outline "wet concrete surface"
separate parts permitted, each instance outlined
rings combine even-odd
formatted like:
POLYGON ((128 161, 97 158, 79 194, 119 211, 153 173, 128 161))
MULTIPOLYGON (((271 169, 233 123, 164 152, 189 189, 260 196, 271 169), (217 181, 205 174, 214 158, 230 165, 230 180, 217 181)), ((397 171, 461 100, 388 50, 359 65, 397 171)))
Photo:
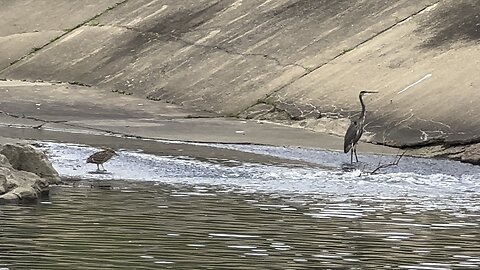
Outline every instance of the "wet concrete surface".
MULTIPOLYGON (((218 143, 228 143, 261 144, 310 147, 339 150, 343 148, 343 138, 323 132, 322 133, 269 122, 223 117, 212 113, 204 112, 176 105, 148 100, 138 97, 120 95, 95 88, 61 83, 6 81, 0 81, 0 93, 4 94, 0 106, 0 126, 4 137, 28 138, 40 140, 45 140, 63 138, 61 141, 94 145, 100 140, 109 146, 108 139, 91 138, 90 142, 76 140, 74 133, 111 135, 135 138, 218 143), (42 124, 42 128, 31 129, 42 124)), ((395 153, 396 150, 386 147, 360 143, 359 151, 395 153)))

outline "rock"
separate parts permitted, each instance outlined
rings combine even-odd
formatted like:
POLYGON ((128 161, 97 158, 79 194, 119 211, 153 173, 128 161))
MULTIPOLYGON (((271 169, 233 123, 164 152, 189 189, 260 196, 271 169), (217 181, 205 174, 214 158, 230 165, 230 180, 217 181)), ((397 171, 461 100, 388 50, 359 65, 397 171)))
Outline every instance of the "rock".
POLYGON ((35 201, 39 198, 44 194, 48 192, 48 188, 49 184, 48 180, 41 178, 35 174, 30 172, 20 171, 16 170, 10 166, 5 167, 0 167, 0 203, 12 201, 35 201))
POLYGON ((44 195, 48 194, 49 188, 49 184, 59 182, 60 178, 49 162, 45 154, 41 151, 29 145, 21 144, 5 144, 0 147, 0 203, 11 202, 27 202, 36 201, 44 195))
POLYGON ((51 183, 56 183, 60 182, 59 176, 55 169, 52 166, 44 152, 29 145, 23 144, 4 144, 0 149, 0 154, 4 155, 8 160, 8 161, 14 169, 33 173, 39 176, 39 177, 47 179, 51 183))
POLYGON ((477 165, 480 165, 480 143, 477 144, 469 145, 466 149, 461 155, 461 161, 477 165))
POLYGON ((11 165, 7 157, 3 155, 0 155, 0 166, 3 167, 11 167, 11 165))
POLYGON ((244 111, 240 116, 241 117, 248 119, 261 119, 261 117, 268 113, 272 113, 275 109, 273 105, 263 103, 259 103, 244 111))

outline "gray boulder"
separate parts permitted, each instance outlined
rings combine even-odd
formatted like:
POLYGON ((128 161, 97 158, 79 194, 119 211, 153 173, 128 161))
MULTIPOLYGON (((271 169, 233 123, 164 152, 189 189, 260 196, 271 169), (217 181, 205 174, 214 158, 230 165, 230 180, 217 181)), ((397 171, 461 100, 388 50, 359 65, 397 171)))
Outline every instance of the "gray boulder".
POLYGON ((48 160, 45 154, 40 150, 25 144, 6 144, 0 146, 0 202, 23 201, 35 201, 44 195, 48 194, 49 184, 60 182, 59 176, 48 160))
POLYGON ((462 154, 461 156, 461 160, 464 162, 466 162, 477 165, 480 165, 480 143, 479 143, 468 146, 466 149, 462 154))
POLYGON ((6 144, 0 147, 0 153, 6 157, 13 168, 20 171, 24 171, 33 173, 39 176, 39 177, 47 179, 51 184, 60 182, 60 178, 58 174, 49 161, 45 153, 42 151, 30 145, 26 144, 6 144))

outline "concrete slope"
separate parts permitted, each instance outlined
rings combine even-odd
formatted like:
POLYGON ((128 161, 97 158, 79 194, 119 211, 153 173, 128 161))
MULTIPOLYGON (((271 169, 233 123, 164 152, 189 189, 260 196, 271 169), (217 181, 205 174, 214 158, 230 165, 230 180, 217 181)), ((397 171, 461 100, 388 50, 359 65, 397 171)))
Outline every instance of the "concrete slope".
POLYGON ((465 141, 480 140, 480 105, 480 75, 480 24, 480 7, 456 1, 445 1, 419 13, 352 50, 322 66, 272 94, 259 104, 274 104, 277 110, 284 110, 290 117, 303 118, 314 112, 347 116, 360 109, 358 98, 358 91, 364 89, 373 89, 379 91, 378 95, 366 98, 367 108, 371 111, 369 118, 371 122, 368 129, 376 132, 375 140, 399 146, 430 142, 439 140, 449 143, 458 143, 465 141))
POLYGON ((42 47, 60 37, 74 28, 86 22, 96 15, 101 13, 107 9, 112 8, 117 4, 123 2, 119 0, 93 1, 95 0, 77 1, 59 1, 37 0, 17 0, 13 1, 5 0, 0 0, 0 23, 2 26, 0 29, 0 69, 3 69, 16 62, 24 56, 37 51, 42 47))
POLYGON ((86 25, 73 31, 28 59, 8 69, 3 75, 15 79, 42 79, 80 82, 145 95, 153 99, 169 100, 227 114, 238 113, 272 92, 292 82, 372 37, 431 4, 433 0, 423 0, 413 4, 406 0, 390 0, 379 3, 360 1, 227 1, 159 1, 129 1, 108 12, 86 25))
MULTIPOLYGON (((388 0, 384 1, 344 0, 337 1, 321 0, 163 0, 127 0, 104 12, 92 14, 86 23, 67 32, 62 36, 0 72, 0 77, 16 79, 73 81, 106 89, 194 107, 223 114, 286 122, 343 135, 349 117, 358 110, 358 93, 362 88, 381 91, 376 97, 368 97, 369 123, 367 130, 372 132, 374 141, 399 146, 407 146, 442 143, 463 144, 480 141, 479 109, 480 63, 480 7, 475 0, 388 0)), ((57 23, 47 19, 41 30, 56 29, 57 23)), ((12 44, 4 46, 17 56, 24 53, 12 44)), ((81 1, 70 1, 64 4, 66 9, 75 7, 81 1)), ((20 8, 7 5, 8 12, 15 14, 20 8)), ((51 11, 51 4, 42 8, 51 11)))

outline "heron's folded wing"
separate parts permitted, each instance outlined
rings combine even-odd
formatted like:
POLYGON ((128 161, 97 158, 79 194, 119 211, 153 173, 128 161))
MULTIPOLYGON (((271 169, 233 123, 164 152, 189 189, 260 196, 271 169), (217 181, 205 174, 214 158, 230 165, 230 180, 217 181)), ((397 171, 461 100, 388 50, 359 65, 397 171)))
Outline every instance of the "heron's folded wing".
POLYGON ((356 126, 353 121, 348 128, 345 135, 344 142, 344 152, 346 153, 350 151, 352 147, 355 142, 355 138, 357 137, 357 126, 356 126))

